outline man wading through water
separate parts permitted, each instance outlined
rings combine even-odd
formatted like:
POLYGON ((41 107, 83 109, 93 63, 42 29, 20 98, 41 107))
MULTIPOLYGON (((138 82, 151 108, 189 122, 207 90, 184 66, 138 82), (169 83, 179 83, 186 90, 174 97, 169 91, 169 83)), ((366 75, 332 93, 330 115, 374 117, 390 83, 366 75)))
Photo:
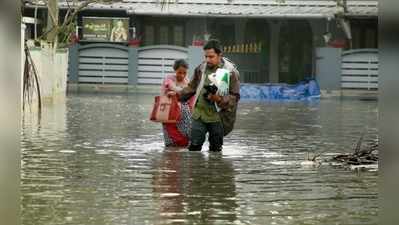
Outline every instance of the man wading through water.
POLYGON ((210 40, 204 47, 205 57, 205 61, 195 69, 194 75, 187 87, 180 92, 180 96, 181 101, 185 101, 195 94, 195 104, 192 116, 192 125, 189 151, 201 151, 203 143, 205 142, 206 133, 209 132, 209 151, 222 151, 223 137, 232 132, 236 117, 237 104, 240 98, 240 92, 239 73, 234 64, 227 59, 223 57, 221 46, 217 40, 210 40), (219 84, 216 92, 215 88, 215 83, 219 84), (217 76, 220 78, 218 83, 215 80, 217 76))

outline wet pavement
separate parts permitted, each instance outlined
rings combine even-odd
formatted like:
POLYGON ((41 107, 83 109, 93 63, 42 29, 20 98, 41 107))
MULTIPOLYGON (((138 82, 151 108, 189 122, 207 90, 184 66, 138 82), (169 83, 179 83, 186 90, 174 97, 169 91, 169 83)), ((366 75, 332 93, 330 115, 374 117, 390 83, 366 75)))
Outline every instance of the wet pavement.
POLYGON ((23 121, 21 187, 22 203, 22 224, 27 225, 105 224, 109 225, 180 224, 249 224, 253 225, 276 224, 378 224, 378 171, 354 171, 341 166, 324 164, 317 166, 307 163, 307 155, 322 154, 321 158, 328 158, 338 153, 352 152, 353 146, 364 131, 372 139, 377 133, 377 102, 353 100, 326 100, 305 103, 291 102, 287 103, 271 102, 267 103, 245 102, 240 103, 236 128, 225 140, 224 150, 220 153, 209 153, 205 145, 202 152, 189 152, 184 149, 164 149, 161 126, 148 120, 153 97, 149 95, 97 95, 81 94, 68 96, 66 103, 45 108, 40 121, 36 115, 26 116, 23 121))

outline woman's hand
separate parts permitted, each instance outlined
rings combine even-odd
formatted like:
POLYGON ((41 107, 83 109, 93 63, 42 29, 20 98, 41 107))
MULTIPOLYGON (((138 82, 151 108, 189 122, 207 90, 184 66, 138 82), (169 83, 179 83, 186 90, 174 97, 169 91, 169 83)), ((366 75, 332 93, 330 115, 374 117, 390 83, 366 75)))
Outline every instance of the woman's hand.
POLYGON ((168 91, 167 94, 168 97, 171 97, 176 96, 177 93, 174 91, 168 91))

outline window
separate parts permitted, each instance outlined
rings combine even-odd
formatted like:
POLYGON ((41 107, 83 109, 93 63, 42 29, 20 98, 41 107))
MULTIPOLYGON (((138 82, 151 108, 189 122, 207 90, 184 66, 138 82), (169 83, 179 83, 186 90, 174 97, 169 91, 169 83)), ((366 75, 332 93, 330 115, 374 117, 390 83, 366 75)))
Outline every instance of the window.
POLYGON ((174 26, 174 44, 178 46, 184 46, 184 40, 183 27, 181 26, 174 26))
POLYGON ((161 33, 159 34, 160 40, 160 44, 169 44, 169 31, 168 26, 161 26, 159 32, 161 33))
POLYGON ((144 20, 143 31, 143 45, 147 46, 152 45, 168 45, 185 46, 185 24, 176 19, 156 18, 149 18, 144 20))
POLYGON ((366 29, 365 42, 366 42, 365 45, 366 48, 377 48, 376 43, 377 38, 376 35, 377 31, 373 29, 366 29))
POLYGON ((144 39, 145 45, 153 45, 155 41, 153 40, 155 39, 154 36, 154 27, 149 25, 147 25, 146 27, 145 25, 144 39))
POLYGON ((222 24, 224 25, 220 25, 217 35, 222 43, 231 43, 235 44, 235 25, 233 24, 222 24))
POLYGON ((360 47, 361 40, 360 29, 357 27, 353 27, 352 30, 352 48, 357 49, 361 48, 360 47))
POLYGON ((351 20, 352 38, 352 48, 354 49, 369 48, 378 48, 378 24, 377 20, 353 20, 352 22, 351 20))

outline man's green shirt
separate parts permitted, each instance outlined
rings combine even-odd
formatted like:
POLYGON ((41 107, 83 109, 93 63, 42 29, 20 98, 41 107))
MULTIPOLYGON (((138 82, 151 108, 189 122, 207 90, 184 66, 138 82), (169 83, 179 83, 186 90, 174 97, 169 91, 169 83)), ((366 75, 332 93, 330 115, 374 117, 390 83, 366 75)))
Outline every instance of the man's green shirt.
MULTIPOLYGON (((219 122, 221 121, 220 117, 216 109, 215 103, 209 101, 204 97, 204 93, 206 93, 206 89, 202 88, 198 97, 197 101, 195 105, 194 110, 192 117, 197 120, 200 119, 204 122, 206 123, 219 122)), ((210 74, 215 73, 218 68, 220 68, 220 66, 211 69, 207 67, 205 72, 205 76, 204 85, 209 85, 211 82, 208 77, 210 74)))

